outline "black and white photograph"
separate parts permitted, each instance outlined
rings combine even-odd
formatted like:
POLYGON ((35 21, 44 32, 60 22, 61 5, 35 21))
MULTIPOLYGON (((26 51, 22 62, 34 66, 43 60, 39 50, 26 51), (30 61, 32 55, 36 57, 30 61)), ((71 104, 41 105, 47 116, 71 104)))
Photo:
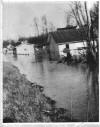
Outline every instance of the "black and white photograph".
MULTIPOLYGON (((17 2, 2 2, 2 41, 3 73, 3 79, 2 83, 3 89, 3 123, 58 123, 67 123, 71 122, 75 123, 82 122, 99 122, 99 1, 93 1, 90 0, 86 1, 31 1, 23 2, 25 1, 17 2)), ((86 125, 78 124, 73 126, 69 125, 63 125, 58 127, 98 127, 98 125, 86 125)), ((50 125, 50 127, 56 127, 56 125, 50 125)), ((7 125, 3 125, 4 127, 7 125)))

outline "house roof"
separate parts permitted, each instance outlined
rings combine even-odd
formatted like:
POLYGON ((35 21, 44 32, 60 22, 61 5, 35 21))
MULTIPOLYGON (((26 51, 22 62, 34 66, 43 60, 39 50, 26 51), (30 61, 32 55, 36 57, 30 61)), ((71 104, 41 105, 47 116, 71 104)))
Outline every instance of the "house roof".
MULTIPOLYGON (((47 45, 50 40, 48 39, 51 35, 53 37, 57 44, 58 43, 66 43, 64 42, 70 43, 68 42, 72 43, 75 42, 73 43, 78 42, 79 42, 87 39, 87 35, 86 34, 82 28, 80 29, 76 29, 76 27, 72 27, 74 28, 67 29, 59 28, 57 31, 51 32, 47 34, 40 35, 36 37, 33 37, 21 38, 22 41, 23 39, 28 41, 29 44, 33 44, 41 46, 43 45, 47 45)), ((87 31, 87 27, 83 27, 85 28, 85 31, 87 31)))
MULTIPOLYGON (((68 42, 72 43, 79 42, 87 39, 87 36, 85 31, 84 33, 84 29, 80 28, 82 29, 74 29, 60 30, 53 32, 50 33, 51 37, 52 35, 53 37, 57 44, 58 43, 62 43, 66 42, 70 43, 68 42)), ((85 29, 86 31, 86 28, 85 29)))
POLYGON ((21 43, 15 47, 21 47, 19 46, 28 45, 26 46, 31 45, 32 45, 32 44, 25 42, 27 43, 23 42, 24 43, 21 43))
POLYGON ((47 42, 48 34, 43 34, 45 35, 41 35, 36 37, 31 37, 27 38, 28 43, 33 44, 41 45, 45 45, 47 42))
POLYGON ((74 29, 78 26, 67 25, 69 26, 62 28, 57 28, 57 30, 65 30, 70 29, 74 29))

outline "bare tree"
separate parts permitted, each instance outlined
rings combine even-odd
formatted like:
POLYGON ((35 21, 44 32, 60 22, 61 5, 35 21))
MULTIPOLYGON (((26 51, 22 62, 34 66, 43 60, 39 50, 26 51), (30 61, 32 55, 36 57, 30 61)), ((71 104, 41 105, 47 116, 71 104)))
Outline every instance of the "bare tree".
MULTIPOLYGON (((96 22, 98 23, 98 18, 97 18, 99 14, 98 13, 98 6, 95 6, 94 8, 94 12, 91 12, 92 13, 90 16, 90 11, 88 10, 87 6, 87 2, 74 1, 76 2, 71 2, 70 6, 69 4, 70 8, 70 12, 69 12, 72 17, 76 22, 77 26, 79 26, 79 28, 82 28, 84 33, 88 36, 86 36, 87 47, 87 51, 86 58, 88 65, 89 69, 88 67, 88 74, 89 76, 91 71, 92 73, 92 84, 95 88, 96 85, 98 85, 98 61, 97 56, 98 48, 96 53, 95 49, 94 51, 95 47, 95 46, 93 42, 94 41, 92 37, 91 36, 91 28, 92 30, 92 34, 94 34, 93 31, 93 27, 95 27, 96 25, 98 30, 98 25, 99 24, 94 25, 94 26, 92 25, 96 23, 96 22), (93 16, 94 14, 95 16, 93 16), (96 18, 94 17, 96 16, 96 18)), ((90 106, 89 98, 90 96, 89 87, 87 84, 88 96, 88 100, 87 104, 88 102, 87 106, 88 104, 87 113, 87 122, 89 119, 88 120, 89 116, 89 104, 90 106)), ((83 35, 82 33, 81 35, 83 35)))
POLYGON ((78 26, 83 29, 84 32, 87 36, 87 40, 86 38, 88 49, 88 51, 91 52, 96 62, 96 55, 93 49, 94 47, 92 46, 94 46, 92 42, 91 41, 90 31, 91 25, 91 19, 89 11, 87 7, 87 2, 73 1, 75 2, 72 2, 69 4, 70 8, 70 12, 69 12, 72 17, 70 18, 74 18, 74 19, 76 22, 77 26, 78 26), (84 26, 87 26, 87 28, 86 30, 84 26))
POLYGON ((47 24, 48 26, 47 22, 47 18, 46 15, 43 15, 42 18, 42 30, 43 34, 48 33, 48 29, 47 24))
POLYGON ((72 23, 73 18, 72 20, 72 15, 70 13, 66 13, 68 14, 65 14, 65 18, 66 26, 74 25, 72 23))
POLYGON ((72 17, 75 19, 78 26, 81 27, 81 26, 86 24, 86 12, 85 14, 86 9, 85 11, 85 5, 84 7, 85 3, 81 3, 80 1, 73 1, 75 2, 71 2, 70 5, 69 3, 71 11, 70 12, 72 17))
POLYGON ((49 24, 48 28, 49 32, 52 32, 56 30, 56 29, 53 23, 51 22, 49 22, 49 24))
POLYGON ((33 20, 36 33, 37 36, 39 36, 39 29, 38 18, 36 17, 35 16, 33 20))
MULTIPOLYGON (((94 37, 96 36, 98 38, 99 36, 99 2, 96 2, 93 7, 90 11, 91 23, 91 29, 90 29, 92 40, 93 38, 93 45, 95 45, 94 37)), ((97 50, 99 54, 99 46, 98 39, 96 40, 97 50)), ((95 49, 94 50, 95 52, 95 49)))

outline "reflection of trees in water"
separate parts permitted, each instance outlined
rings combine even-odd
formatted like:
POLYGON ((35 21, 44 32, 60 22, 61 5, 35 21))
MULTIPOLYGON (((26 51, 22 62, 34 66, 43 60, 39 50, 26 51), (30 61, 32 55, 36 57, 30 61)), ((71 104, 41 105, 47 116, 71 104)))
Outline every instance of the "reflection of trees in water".
POLYGON ((99 89, 98 74, 98 68, 97 64, 93 63, 95 62, 90 61, 89 65, 88 63, 87 74, 87 107, 88 105, 87 110, 87 121, 98 121, 99 119, 99 112, 98 114, 99 110, 98 107, 99 109, 99 89))
POLYGON ((90 59, 89 63, 83 64, 77 65, 79 66, 73 66, 78 69, 78 68, 82 70, 82 73, 86 76, 87 86, 87 105, 86 120, 88 121, 95 122, 99 120, 99 88, 98 73, 99 73, 98 70, 99 70, 97 64, 98 63, 96 63, 91 60, 90 59))
POLYGON ((18 58, 17 54, 14 54, 13 56, 14 60, 16 60, 17 62, 18 58))

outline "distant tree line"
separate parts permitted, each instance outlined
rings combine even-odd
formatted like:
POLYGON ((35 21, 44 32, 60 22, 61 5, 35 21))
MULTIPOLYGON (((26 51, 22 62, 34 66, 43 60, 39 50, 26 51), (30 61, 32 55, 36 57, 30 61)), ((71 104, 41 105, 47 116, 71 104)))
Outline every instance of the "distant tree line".
POLYGON ((15 47, 16 46, 20 45, 21 43, 21 41, 17 41, 17 42, 13 40, 3 40, 3 48, 7 48, 8 45, 11 45, 15 47))
POLYGON ((7 48, 8 44, 9 46, 9 41, 4 40, 3 43, 3 48, 7 48))

